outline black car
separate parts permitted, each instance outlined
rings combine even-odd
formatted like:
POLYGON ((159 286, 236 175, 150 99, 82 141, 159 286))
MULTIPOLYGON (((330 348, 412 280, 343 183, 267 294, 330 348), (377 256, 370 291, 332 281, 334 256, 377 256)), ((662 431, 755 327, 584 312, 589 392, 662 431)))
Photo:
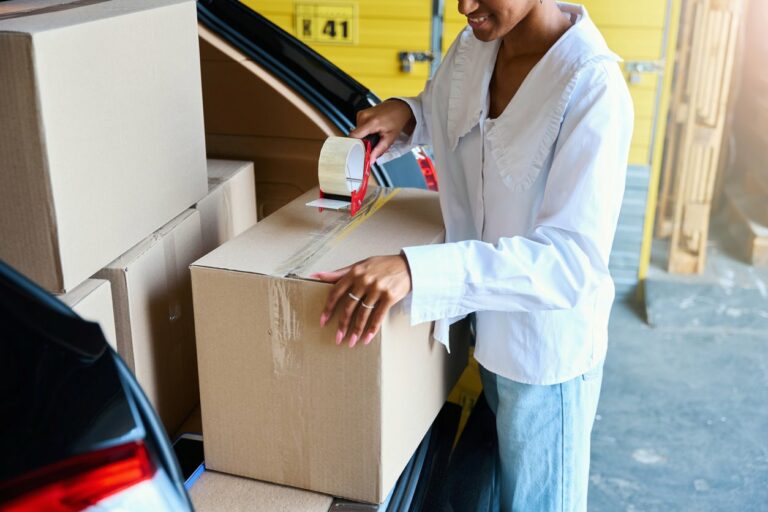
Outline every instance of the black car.
POLYGON ((76 511, 98 505, 100 510, 136 510, 177 511, 192 510, 175 456, 162 425, 143 392, 121 358, 107 343, 98 325, 79 318, 71 309, 5 264, 0 262, 0 442, 0 511, 76 511))

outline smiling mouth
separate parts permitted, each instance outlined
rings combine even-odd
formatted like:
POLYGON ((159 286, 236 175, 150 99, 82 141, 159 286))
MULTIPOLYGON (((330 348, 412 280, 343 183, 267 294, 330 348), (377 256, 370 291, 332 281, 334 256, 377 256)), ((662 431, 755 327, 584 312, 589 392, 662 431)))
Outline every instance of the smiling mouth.
POLYGON ((472 27, 476 27, 481 25, 490 17, 487 15, 483 16, 478 16, 468 17, 467 16, 468 22, 472 27))

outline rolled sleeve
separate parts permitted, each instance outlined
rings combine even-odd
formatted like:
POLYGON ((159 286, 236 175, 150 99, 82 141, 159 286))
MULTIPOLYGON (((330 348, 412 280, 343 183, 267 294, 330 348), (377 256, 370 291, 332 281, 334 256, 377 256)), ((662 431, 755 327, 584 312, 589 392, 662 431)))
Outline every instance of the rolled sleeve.
POLYGON ((428 98, 430 85, 428 81, 425 91, 416 97, 401 97, 393 98, 404 102, 408 105, 412 112, 415 120, 415 127, 413 132, 409 138, 409 143, 413 145, 427 145, 432 143, 427 121, 429 113, 425 111, 428 101, 424 101, 428 98))
POLYGON ((389 99, 401 101, 408 105, 413 115, 415 122, 415 127, 413 133, 409 136, 402 132, 385 154, 380 157, 379 162, 385 163, 403 155, 416 146, 423 145, 430 145, 432 141, 428 120, 430 116, 428 105, 431 92, 431 83, 428 81, 422 93, 415 97, 397 97, 389 99))

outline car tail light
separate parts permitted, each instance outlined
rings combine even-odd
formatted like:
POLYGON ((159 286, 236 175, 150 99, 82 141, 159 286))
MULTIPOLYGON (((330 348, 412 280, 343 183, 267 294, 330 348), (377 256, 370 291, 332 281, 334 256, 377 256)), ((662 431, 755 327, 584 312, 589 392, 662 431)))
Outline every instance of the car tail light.
POLYGON ((0 511, 7 512, 42 510, 53 512, 70 512, 83 510, 112 495, 151 478, 155 472, 155 468, 151 461, 145 445, 139 441, 76 456, 2 484, 0 484, 0 511))
POLYGON ((420 146, 411 150, 420 168, 428 190, 438 191, 438 186, 437 177, 432 160, 420 146))

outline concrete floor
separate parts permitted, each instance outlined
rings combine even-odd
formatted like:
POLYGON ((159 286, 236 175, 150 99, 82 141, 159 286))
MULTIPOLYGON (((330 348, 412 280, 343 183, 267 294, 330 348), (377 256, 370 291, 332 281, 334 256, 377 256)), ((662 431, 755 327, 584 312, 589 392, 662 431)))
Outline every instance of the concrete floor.
MULTIPOLYGON (((768 511, 768 332, 751 325, 723 325, 688 322, 651 327, 645 321, 645 312, 636 306, 623 303, 614 305, 610 326, 609 354, 606 363, 601 401, 593 435, 589 512, 646 511, 768 511)), ((735 301, 739 300, 739 290, 730 290, 735 301)))

